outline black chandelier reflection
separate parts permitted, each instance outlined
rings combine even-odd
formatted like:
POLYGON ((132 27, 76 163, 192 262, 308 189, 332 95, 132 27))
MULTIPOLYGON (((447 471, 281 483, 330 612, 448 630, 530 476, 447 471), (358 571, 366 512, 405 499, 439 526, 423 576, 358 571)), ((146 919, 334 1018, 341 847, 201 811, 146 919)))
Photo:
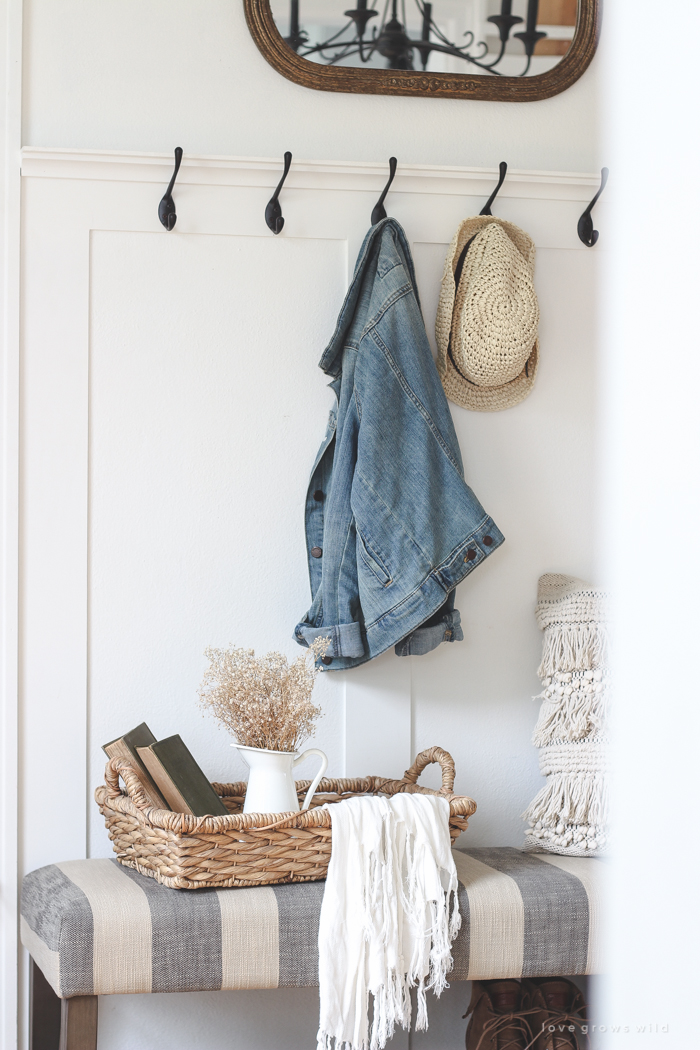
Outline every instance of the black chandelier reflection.
MULTIPOLYGON (((300 23, 300 0, 291 0, 290 17, 290 30, 285 42, 302 57, 316 56, 329 66, 356 55, 364 64, 378 54, 387 59, 387 69, 415 70, 414 58, 416 51, 422 68, 426 70, 431 53, 436 52, 457 57, 487 73, 499 76, 505 75, 496 68, 504 57, 512 29, 524 19, 512 14, 512 0, 502 0, 500 13, 487 19, 497 27, 500 41, 499 51, 493 60, 487 62, 488 46, 485 41, 477 42, 472 31, 464 32, 464 44, 458 45, 448 39, 433 19, 433 4, 424 0, 413 0, 423 21, 420 40, 411 39, 406 29, 405 0, 400 0, 402 22, 399 16, 399 0, 385 0, 380 22, 373 25, 369 34, 367 25, 380 15, 377 0, 355 0, 356 8, 343 12, 349 21, 338 31, 322 43, 312 44, 300 23)), ((519 76, 527 76, 537 42, 548 35, 537 29, 539 0, 528 0, 525 29, 511 35, 522 42, 526 64, 519 76)))

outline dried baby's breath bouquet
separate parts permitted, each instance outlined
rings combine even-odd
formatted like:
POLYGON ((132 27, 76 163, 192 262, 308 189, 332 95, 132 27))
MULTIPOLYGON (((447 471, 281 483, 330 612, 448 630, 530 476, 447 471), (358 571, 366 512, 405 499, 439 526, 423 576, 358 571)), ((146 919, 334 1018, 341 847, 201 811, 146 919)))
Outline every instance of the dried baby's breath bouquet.
POLYGON ((225 650, 210 648, 205 650, 209 665, 199 690, 199 703, 208 710, 232 733, 238 744, 278 751, 293 752, 312 734, 315 721, 322 713, 320 708, 312 704, 311 697, 319 669, 316 662, 324 656, 331 640, 318 638, 310 645, 309 651, 291 663, 278 651, 256 658, 254 650, 231 647, 225 650))

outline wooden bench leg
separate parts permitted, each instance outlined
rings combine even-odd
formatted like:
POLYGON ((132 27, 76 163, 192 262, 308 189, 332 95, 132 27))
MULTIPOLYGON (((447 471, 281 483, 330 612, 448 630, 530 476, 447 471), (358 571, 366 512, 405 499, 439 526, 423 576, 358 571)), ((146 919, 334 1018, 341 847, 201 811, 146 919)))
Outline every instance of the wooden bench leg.
POLYGON ((30 958, 30 999, 29 1042, 30 1050, 58 1050, 59 1045, 61 1021, 61 1000, 55 993, 34 960, 30 958))
POLYGON ((98 996, 78 996, 68 999, 62 999, 61 1004, 61 1022, 59 1050, 96 1050, 97 1046, 98 1011, 98 996))
POLYGON ((69 999, 59 999, 35 962, 31 959, 30 970, 30 1020, 29 1043, 30 1050, 97 1050, 98 996, 80 996, 69 999))

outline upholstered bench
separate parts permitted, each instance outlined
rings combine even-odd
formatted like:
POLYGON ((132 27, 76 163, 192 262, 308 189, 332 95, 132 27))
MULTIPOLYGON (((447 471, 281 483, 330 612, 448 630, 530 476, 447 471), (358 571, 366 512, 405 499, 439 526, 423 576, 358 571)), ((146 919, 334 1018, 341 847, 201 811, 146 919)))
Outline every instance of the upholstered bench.
MULTIPOLYGON (((317 937, 324 882, 236 889, 172 890, 110 859, 66 861, 39 869, 25 876, 22 893, 21 938, 32 959, 31 1050, 58 1050, 60 1028, 60 1050, 95 1050, 97 1039, 97 996, 113 994, 312 986, 318 983, 317 937)), ((454 947, 453 980, 599 973, 599 919, 603 863, 594 859, 524 853, 512 848, 481 848, 454 851, 459 878, 462 928, 454 947)))

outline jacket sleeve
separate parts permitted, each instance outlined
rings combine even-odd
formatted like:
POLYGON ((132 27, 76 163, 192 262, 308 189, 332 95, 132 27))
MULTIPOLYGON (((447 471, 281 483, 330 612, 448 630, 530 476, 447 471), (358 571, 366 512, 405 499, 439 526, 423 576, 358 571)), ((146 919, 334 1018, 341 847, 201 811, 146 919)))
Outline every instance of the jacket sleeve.
POLYGON ((402 636, 435 613, 456 584, 501 543, 503 538, 464 479, 461 456, 448 404, 432 357, 411 275, 399 261, 382 271, 381 265, 375 279, 372 309, 359 348, 355 387, 360 423, 351 502, 357 533, 357 559, 361 604, 368 625, 405 603, 417 605, 402 636), (425 602, 415 601, 423 588, 425 602))

